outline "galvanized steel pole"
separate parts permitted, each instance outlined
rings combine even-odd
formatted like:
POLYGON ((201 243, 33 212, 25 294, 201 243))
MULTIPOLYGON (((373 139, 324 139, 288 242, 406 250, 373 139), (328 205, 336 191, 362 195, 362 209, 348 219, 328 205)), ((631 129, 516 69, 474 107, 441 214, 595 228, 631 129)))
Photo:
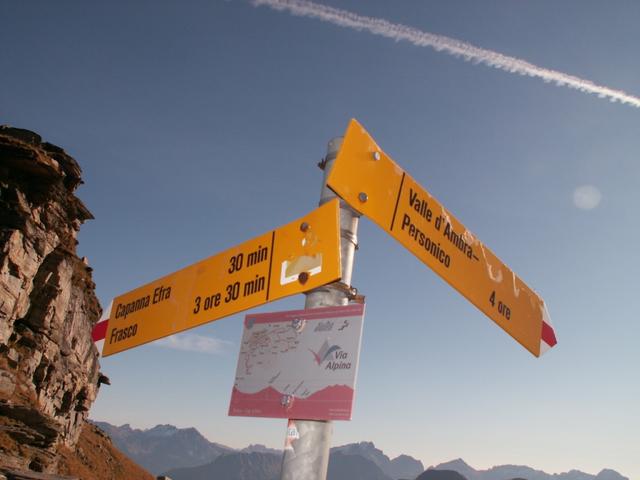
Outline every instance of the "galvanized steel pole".
MULTIPOLYGON (((328 421, 300 420, 290 420, 287 435, 287 444, 283 457, 281 480, 326 480, 332 432, 332 423, 328 421)), ((318 288, 306 294, 305 309, 343 305, 348 303, 350 287, 357 241, 357 231, 359 215, 340 199, 341 256, 342 276, 341 281, 318 288)), ((326 181, 342 142, 342 137, 337 137, 328 142, 327 155, 323 163, 324 174, 320 202, 320 206, 336 197, 335 193, 327 187, 326 181)))

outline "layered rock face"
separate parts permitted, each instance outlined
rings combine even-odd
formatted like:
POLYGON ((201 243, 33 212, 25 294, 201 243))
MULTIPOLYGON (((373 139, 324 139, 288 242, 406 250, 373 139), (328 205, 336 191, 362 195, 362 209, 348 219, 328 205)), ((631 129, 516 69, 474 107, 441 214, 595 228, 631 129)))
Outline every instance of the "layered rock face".
POLYGON ((76 255, 77 234, 82 223, 93 216, 73 193, 81 181, 81 171, 77 163, 59 147, 43 142, 39 136, 26 130, 0 127, 0 466, 44 472, 56 472, 59 448, 74 448, 89 409, 96 397, 100 378, 98 354, 91 337, 91 329, 101 315, 101 308, 95 295, 90 266, 76 255))

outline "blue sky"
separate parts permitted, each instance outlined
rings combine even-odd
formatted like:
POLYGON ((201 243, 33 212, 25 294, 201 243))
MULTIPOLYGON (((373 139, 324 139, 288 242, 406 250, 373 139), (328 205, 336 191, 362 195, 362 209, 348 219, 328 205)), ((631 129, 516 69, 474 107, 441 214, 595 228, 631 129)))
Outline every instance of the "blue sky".
MULTIPOLYGON (((640 109, 567 88, 465 61, 448 54, 240 1, 190 1, 153 1, 96 3, 0 2, 0 122, 33 130, 71 153, 83 167, 85 184, 77 193, 97 218, 83 226, 78 250, 91 261, 100 300, 105 307, 114 296, 302 216, 317 205, 322 174, 316 167, 330 138, 342 134, 350 118, 358 118, 388 154, 426 188, 546 300, 560 344, 540 359, 533 357, 368 219, 361 220, 353 283, 368 298, 354 421, 335 423, 333 445, 369 439, 390 455, 409 454, 430 465, 460 457, 478 469, 506 463, 525 464, 554 473, 576 468, 595 474, 606 466, 639 479, 640 422, 638 252, 640 188, 640 109), (602 195, 598 204, 577 206, 574 196, 582 186, 592 186, 602 195)), ((639 96, 640 3, 632 1, 406 1, 326 2, 332 6, 450 37, 639 96)), ((102 368, 114 385, 103 388, 92 412, 92 418, 144 428, 163 423, 196 427, 211 440, 237 447, 257 442, 280 448, 284 441, 285 421, 226 417, 243 323, 241 313, 193 330, 209 354, 153 344, 103 359, 102 368)), ((252 310, 256 312, 301 308, 302 295, 252 310)), ((191 347, 195 337, 182 337, 181 345, 191 347)))

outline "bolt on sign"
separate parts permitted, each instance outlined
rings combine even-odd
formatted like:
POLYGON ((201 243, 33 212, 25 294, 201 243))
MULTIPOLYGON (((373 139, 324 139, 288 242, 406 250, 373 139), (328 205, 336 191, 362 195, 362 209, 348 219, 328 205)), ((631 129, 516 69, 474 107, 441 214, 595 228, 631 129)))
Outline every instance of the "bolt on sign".
POLYGON ((114 299, 107 327, 101 329, 105 337, 103 355, 107 356, 290 295, 303 292, 337 280, 341 277, 340 252, 339 201, 334 199, 300 219, 126 293, 114 299))
POLYGON ((300 418, 316 420, 351 420, 363 324, 364 304, 348 305, 259 314, 246 315, 229 411, 229 415, 280 418, 300 418))
POLYGON ((370 218, 452 286, 534 355, 539 356, 557 343, 544 301, 439 202, 389 157, 356 120, 351 120, 327 182, 332 189, 355 209, 370 218))

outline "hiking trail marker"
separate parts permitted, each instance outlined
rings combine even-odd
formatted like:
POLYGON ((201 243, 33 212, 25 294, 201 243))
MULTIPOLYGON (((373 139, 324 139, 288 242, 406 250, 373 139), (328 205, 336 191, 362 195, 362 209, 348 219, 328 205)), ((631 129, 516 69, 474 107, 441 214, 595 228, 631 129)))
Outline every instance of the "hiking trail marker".
POLYGON ((544 301, 431 195, 387 155, 356 120, 350 120, 343 142, 326 184, 356 210, 370 218, 452 286, 534 355, 539 356, 557 343, 544 301))
POLYGON ((307 419, 312 420, 351 420, 363 324, 364 304, 345 305, 260 314, 248 314, 245 319, 234 385, 228 415, 237 416, 307 419))
POLYGON ((335 198, 302 218, 114 298, 107 325, 100 321, 94 329, 94 340, 104 334, 103 356, 111 355, 221 318, 287 296, 304 292, 341 278, 339 212, 339 202, 335 198))
POLYGON ((374 140, 356 120, 351 121, 343 139, 332 139, 322 166, 325 171, 319 208, 300 219, 114 298, 108 319, 95 324, 92 334, 95 342, 104 341, 103 357, 293 294, 307 292, 305 310, 246 316, 229 415, 290 418, 280 480, 326 480, 332 428, 325 420, 350 419, 361 338, 364 304, 347 304, 358 296, 351 286, 359 214, 365 214, 414 254, 534 355, 539 356, 557 343, 544 301, 418 183, 381 150, 374 140), (336 194, 352 207, 341 204, 336 194))

